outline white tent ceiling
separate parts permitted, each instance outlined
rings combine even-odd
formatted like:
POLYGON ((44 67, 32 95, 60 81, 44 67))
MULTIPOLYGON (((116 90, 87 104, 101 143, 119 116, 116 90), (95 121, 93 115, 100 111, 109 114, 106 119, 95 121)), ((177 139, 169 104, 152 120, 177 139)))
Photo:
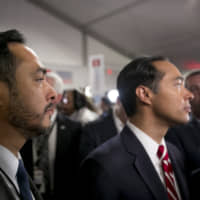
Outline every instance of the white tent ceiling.
POLYGON ((192 61, 200 61, 199 51, 200 47, 200 27, 199 23, 200 13, 200 0, 116 0, 36 0, 26 0, 37 6, 66 23, 80 30, 84 35, 93 37, 104 44, 116 50, 121 54, 131 58, 142 54, 151 55, 155 55, 157 54, 167 56, 181 68, 185 62, 192 61))

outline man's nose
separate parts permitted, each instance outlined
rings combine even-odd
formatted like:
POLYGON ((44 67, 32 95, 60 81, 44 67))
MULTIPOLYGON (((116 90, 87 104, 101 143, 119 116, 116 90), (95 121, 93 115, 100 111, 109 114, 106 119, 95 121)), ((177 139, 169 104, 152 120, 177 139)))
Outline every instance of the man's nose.
POLYGON ((47 99, 51 101, 52 103, 56 103, 58 93, 57 95, 57 93, 55 89, 47 82, 48 92, 47 99))
POLYGON ((186 88, 185 89, 187 94, 187 98, 190 100, 192 100, 194 97, 193 93, 186 88))

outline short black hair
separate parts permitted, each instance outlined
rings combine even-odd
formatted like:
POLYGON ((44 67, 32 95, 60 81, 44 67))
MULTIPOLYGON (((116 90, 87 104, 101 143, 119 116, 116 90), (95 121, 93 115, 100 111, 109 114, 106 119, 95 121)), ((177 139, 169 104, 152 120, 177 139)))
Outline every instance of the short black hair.
POLYGON ((14 43, 14 42, 18 43, 25 44, 25 40, 22 34, 18 31, 14 29, 3 32, 0 32, 0 81, 4 82, 9 86, 7 87, 12 88, 13 84, 15 81, 15 74, 17 66, 19 61, 17 57, 9 50, 8 45, 10 43, 14 43))
POLYGON ((134 115, 135 114, 137 109, 136 106, 136 89, 139 85, 143 85, 149 87, 153 92, 157 93, 158 89, 158 84, 164 75, 165 74, 159 71, 153 66, 152 62, 159 61, 168 61, 168 59, 162 56, 150 56, 152 57, 142 56, 144 57, 139 57, 135 59, 123 68, 119 74, 117 80, 117 88, 119 92, 119 98, 124 108, 126 113, 129 117, 134 115))

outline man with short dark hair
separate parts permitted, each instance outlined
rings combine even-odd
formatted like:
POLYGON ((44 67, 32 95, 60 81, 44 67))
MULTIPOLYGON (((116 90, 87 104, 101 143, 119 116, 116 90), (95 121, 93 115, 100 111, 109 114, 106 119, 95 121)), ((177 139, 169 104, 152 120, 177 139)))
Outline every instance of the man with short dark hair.
POLYGON ((185 155, 189 168, 192 178, 192 189, 199 194, 200 169, 200 115, 200 70, 196 70, 187 74, 185 80, 185 84, 186 88, 192 92, 194 96, 194 97, 191 101, 191 109, 192 109, 190 121, 186 124, 173 127, 169 130, 166 136, 166 139, 175 144, 185 155))
POLYGON ((89 200, 131 200, 135 199, 148 200, 160 200, 175 199, 190 200, 184 163, 181 152, 173 145, 165 142, 164 137, 169 127, 176 124, 187 123, 189 119, 190 106, 189 102, 193 97, 192 93, 187 90, 183 84, 183 78, 177 67, 163 57, 142 57, 134 60, 122 69, 117 80, 117 88, 119 91, 119 97, 128 117, 128 121, 125 127, 120 134, 109 140, 89 154, 82 164, 80 174, 81 183, 80 188, 82 198, 89 200))
POLYGON ((45 79, 45 75, 46 71, 41 64, 39 59, 32 49, 26 46, 22 34, 15 30, 11 30, 0 33, 0 129, 1 127, 0 136, 0 197, 4 200, 26 199, 27 200, 31 199, 35 200, 40 199, 40 197, 33 185, 30 179, 27 182, 27 174, 23 166, 19 153, 20 150, 24 144, 28 139, 45 133, 49 128, 51 123, 50 119, 55 107, 55 99, 56 93, 54 89, 49 85, 45 79))

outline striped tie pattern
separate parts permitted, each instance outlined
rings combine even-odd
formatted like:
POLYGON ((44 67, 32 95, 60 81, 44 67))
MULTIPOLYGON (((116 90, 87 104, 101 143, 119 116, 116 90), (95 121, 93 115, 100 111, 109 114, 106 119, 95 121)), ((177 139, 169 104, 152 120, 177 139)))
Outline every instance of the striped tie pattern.
POLYGON ((37 159, 35 163, 35 167, 40 170, 42 171, 43 177, 43 181, 45 181, 39 184, 36 184, 36 185, 41 193, 46 193, 48 191, 49 187, 49 180, 50 176, 49 165, 49 159, 48 154, 49 150, 48 145, 49 134, 45 134, 36 138, 36 147, 37 159))
POLYGON ((176 189, 175 184, 175 180, 173 171, 172 167, 167 151, 163 145, 159 145, 159 146, 158 150, 157 155, 160 160, 161 161, 164 174, 164 178, 166 186, 168 196, 169 200, 179 200, 176 189))

